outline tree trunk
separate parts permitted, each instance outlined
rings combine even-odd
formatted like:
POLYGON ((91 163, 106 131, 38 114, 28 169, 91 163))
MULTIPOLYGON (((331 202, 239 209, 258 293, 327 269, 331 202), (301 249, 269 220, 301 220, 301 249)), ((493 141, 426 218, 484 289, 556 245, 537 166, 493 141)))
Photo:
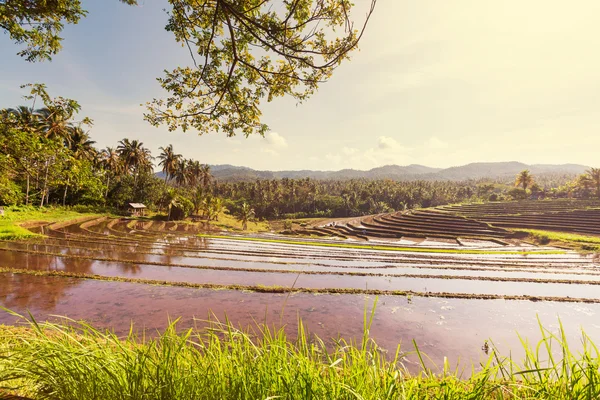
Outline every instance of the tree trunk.
POLYGON ((107 174, 107 181, 106 186, 107 186, 105 194, 105 200, 108 196, 110 181, 110 176, 111 175, 107 174))
POLYGON ((66 200, 68 189, 68 187, 70 179, 68 179, 67 181, 67 185, 66 183, 65 188, 63 196, 63 203, 62 201, 63 208, 66 204, 66 200))
POLYGON ((30 176, 31 175, 27 174, 26 189, 26 205, 29 205, 29 201, 30 183, 30 176))
POLYGON ((46 163, 45 175, 43 188, 41 193, 42 193, 40 205, 41 208, 44 204, 44 197, 46 196, 47 188, 48 173, 49 167, 49 160, 47 160, 46 163))

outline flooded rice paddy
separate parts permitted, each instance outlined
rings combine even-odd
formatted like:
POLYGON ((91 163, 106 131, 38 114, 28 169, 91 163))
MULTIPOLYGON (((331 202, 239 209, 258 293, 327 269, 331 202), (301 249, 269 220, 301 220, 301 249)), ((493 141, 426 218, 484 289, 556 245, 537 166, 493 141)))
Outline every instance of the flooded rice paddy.
MULTIPOLYGON (((528 244, 503 246, 481 240, 461 240, 454 245, 446 241, 400 239, 396 241, 361 242, 348 240, 300 239, 270 235, 247 237, 214 237, 198 236, 194 226, 172 223, 98 219, 77 224, 42 226, 31 229, 47 235, 33 240, 0 243, 0 305, 21 313, 29 311, 38 319, 52 319, 59 315, 84 320, 125 334, 133 321, 136 328, 152 332, 165 327, 169 319, 181 317, 181 326, 203 326, 207 317, 228 318, 237 326, 247 326, 259 321, 285 327, 293 334, 300 317, 311 332, 323 338, 361 338, 364 310, 379 299, 371 333, 380 345, 393 352, 399 342, 405 351, 413 350, 412 339, 437 364, 447 356, 454 363, 459 359, 477 362, 486 357, 482 349, 485 340, 491 339, 503 350, 519 354, 519 334, 532 340, 539 340, 538 316, 546 328, 557 329, 560 317, 574 346, 579 342, 581 328, 600 343, 600 270, 595 256, 557 249, 534 247, 528 244)), ((0 323, 15 323, 15 318, 7 313, 0 313, 0 323)), ((406 363, 415 362, 410 355, 406 363)))

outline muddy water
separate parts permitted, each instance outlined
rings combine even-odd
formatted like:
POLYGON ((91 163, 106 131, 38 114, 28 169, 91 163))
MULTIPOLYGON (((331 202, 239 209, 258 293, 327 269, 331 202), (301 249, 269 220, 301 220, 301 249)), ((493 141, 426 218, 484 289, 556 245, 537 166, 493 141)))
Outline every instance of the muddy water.
POLYGON ((334 266, 340 263, 344 266, 386 266, 391 263, 396 264, 412 264, 419 263, 423 265, 471 265, 479 267, 510 267, 517 266, 546 267, 559 265, 561 268, 582 267, 594 268, 595 264, 586 258, 571 254, 543 258, 530 259, 525 256, 518 256, 522 258, 510 259, 486 258, 482 256, 478 258, 465 258, 461 255, 453 254, 449 255, 439 254, 414 254, 403 255, 393 254, 383 257, 381 255, 365 256, 361 254, 354 257, 351 252, 340 256, 339 251, 328 253, 317 252, 311 248, 298 253, 284 252, 273 250, 243 250, 244 246, 239 249, 233 247, 215 248, 212 244, 204 247, 183 247, 179 244, 169 244, 154 242, 145 243, 138 241, 112 241, 92 243, 88 237, 75 239, 71 238, 51 238, 47 242, 56 246, 96 248, 100 250, 112 250, 117 251, 121 246, 123 251, 129 254, 137 252, 144 253, 153 252, 177 256, 230 258, 235 257, 248 261, 253 259, 259 261, 301 262, 315 264, 328 264, 334 266))
POLYGON ((531 269, 526 266, 517 266, 510 268, 499 265, 484 266, 476 264, 474 271, 469 271, 471 264, 442 265, 435 268, 427 268, 433 263, 407 262, 371 262, 367 260, 360 262, 317 259, 312 263, 306 260, 292 259, 279 259, 271 257, 251 256, 240 254, 206 254, 165 248, 159 249, 141 249, 135 246, 71 242, 59 239, 53 239, 40 242, 10 242, 0 243, 0 258, 5 257, 1 253, 3 249, 16 249, 33 253, 42 252, 59 253, 72 256, 80 256, 104 259, 129 260, 144 263, 156 263, 198 266, 247 268, 269 270, 276 269, 333 272, 353 272, 381 274, 411 274, 485 276, 503 276, 515 278, 536 278, 540 272, 544 279, 575 279, 600 280, 600 268, 574 269, 568 266, 557 265, 553 266, 542 266, 531 269))
MULTIPOLYGON (((336 337, 340 334, 346 338, 360 338, 362 331, 364 305, 375 299, 357 295, 324 295, 296 294, 289 297, 282 295, 165 287, 129 283, 88 281, 63 278, 5 275, 0 282, 0 304, 20 313, 30 310, 38 320, 51 319, 52 314, 87 320, 100 327, 113 329, 120 334, 128 332, 131 320, 138 329, 147 329, 149 333, 162 329, 168 323, 168 317, 182 317, 181 327, 203 326, 193 318, 206 319, 211 312, 221 320, 226 316, 237 326, 249 326, 255 320, 277 325, 283 323, 290 334, 295 334, 298 315, 311 332, 327 339, 336 337)), ((493 338, 496 345, 505 352, 511 350, 516 357, 522 356, 516 331, 531 340, 539 339, 536 316, 549 328, 556 331, 559 316, 575 349, 579 342, 579 327, 583 326, 592 339, 600 337, 600 305, 587 305, 560 303, 539 303, 496 300, 492 301, 415 298, 411 300, 396 296, 380 296, 371 333, 380 345, 392 352, 398 342, 406 352, 412 350, 411 339, 416 339, 420 349, 424 351, 439 365, 446 355, 453 364, 458 360, 478 362, 486 357, 481 348, 486 339, 493 338)), ((0 323, 15 323, 15 317, 0 312, 0 323)), ((416 362, 415 356, 409 355, 408 362, 416 362)))
MULTIPOLYGON (((0 266, 44 270, 54 270, 130 278, 157 279, 174 282, 291 286, 311 288, 343 288, 503 294, 600 298, 600 285, 476 281, 461 279, 453 279, 334 275, 333 272, 357 272, 373 274, 410 274, 588 280, 600 280, 600 270, 595 259, 570 252, 562 255, 460 254, 444 254, 347 249, 200 238, 185 230, 189 227, 160 223, 143 223, 129 228, 126 221, 106 221, 84 226, 72 225, 56 230, 38 229, 51 237, 23 242, 0 242, 0 266), (186 268, 172 265, 251 268, 260 272, 227 271, 212 269, 186 268), (295 273, 272 273, 273 269, 329 272, 329 275, 299 275, 295 273), (41 252, 59 253, 61 256, 36 254, 41 252)), ((300 315, 311 331, 326 339, 342 334, 345 338, 361 337, 365 297, 360 295, 326 295, 294 294, 286 301, 287 295, 250 293, 226 290, 217 291, 175 287, 51 277, 0 274, 0 304, 20 312, 30 309, 37 318, 44 319, 55 313, 85 320, 121 333, 127 332, 131 321, 139 328, 162 329, 170 317, 183 317, 182 324, 187 327, 194 324, 193 317, 206 318, 211 311, 221 319, 226 314, 236 324, 247 325, 256 320, 285 324, 292 334, 300 315), (283 316, 280 321, 281 308, 286 303, 283 316)), ((382 346, 392 350, 399 341, 409 351, 412 338, 417 339, 419 346, 437 362, 448 356, 453 362, 457 359, 479 361, 484 355, 481 348, 485 339, 492 338, 502 349, 520 352, 515 330, 535 341, 538 337, 536 314, 549 328, 556 328, 560 316, 574 345, 578 343, 577 328, 582 325, 591 337, 600 343, 599 304, 585 305, 568 303, 441 299, 381 295, 372 333, 382 346)), ((0 313, 0 323, 14 323, 14 317, 0 313)))
POLYGON ((291 273, 272 273, 212 270, 100 261, 40 255, 28 255, 18 263, 11 262, 1 257, 4 253, 0 253, 0 265, 12 264, 20 268, 36 270, 55 270, 113 277, 133 278, 174 282, 185 282, 197 284, 240 285, 256 286, 260 285, 317 289, 339 288, 352 289, 371 289, 392 291, 396 290, 422 292, 439 292, 481 294, 548 296, 588 298, 597 298, 600 286, 594 285, 547 283, 476 281, 472 280, 400 277, 329 275, 310 275, 291 273))

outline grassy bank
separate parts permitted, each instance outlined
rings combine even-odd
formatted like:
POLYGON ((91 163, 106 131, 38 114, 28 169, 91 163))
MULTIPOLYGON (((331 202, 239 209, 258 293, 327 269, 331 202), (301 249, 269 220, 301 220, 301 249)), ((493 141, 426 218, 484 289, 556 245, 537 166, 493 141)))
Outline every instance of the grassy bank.
POLYGON ((591 251, 600 251, 600 237, 596 236, 589 236, 570 233, 550 231, 525 229, 515 229, 515 231, 527 233, 531 239, 537 243, 546 245, 547 244, 554 244, 566 246, 576 249, 591 251))
POLYGON ((20 207, 6 207, 4 217, 0 217, 0 240, 8 240, 29 238, 37 235, 22 227, 21 224, 38 221, 49 222, 47 223, 65 221, 86 216, 92 216, 96 214, 87 210, 83 212, 72 208, 54 207, 43 207, 24 206, 20 207))
MULTIPOLYGON (((214 221, 210 221, 210 227, 214 229, 215 228, 223 230, 242 231, 243 226, 242 222, 238 220, 238 218, 230 214, 223 212, 221 212, 218 217, 218 219, 214 221)), ((247 229, 243 232, 249 233, 266 232, 270 231, 271 228, 268 222, 262 221, 255 222, 247 222, 247 229)))
POLYGON ((498 353, 490 343, 488 360, 466 377, 458 370, 451 370, 447 362, 434 371, 425 367, 426 356, 418 352, 416 345, 410 349, 412 359, 421 361, 421 370, 411 374, 402 363, 405 355, 400 348, 385 353, 368 334, 374 313, 365 312, 364 334, 361 340, 349 342, 339 338, 333 345, 326 346, 324 341, 307 333, 300 320, 297 339, 290 339, 284 331, 257 325, 254 331, 241 331, 228 324, 212 323, 211 328, 200 332, 191 330, 179 331, 175 322, 155 339, 145 339, 132 333, 124 338, 95 329, 87 324, 70 321, 65 325, 27 320, 28 328, 0 327, 0 392, 17 394, 35 399, 126 399, 130 400, 155 399, 492 399, 596 399, 600 396, 599 354, 593 343, 583 334, 583 353, 575 354, 570 349, 562 329, 555 336, 541 327, 542 339, 538 344, 530 345, 523 341, 526 359, 519 363, 498 353))

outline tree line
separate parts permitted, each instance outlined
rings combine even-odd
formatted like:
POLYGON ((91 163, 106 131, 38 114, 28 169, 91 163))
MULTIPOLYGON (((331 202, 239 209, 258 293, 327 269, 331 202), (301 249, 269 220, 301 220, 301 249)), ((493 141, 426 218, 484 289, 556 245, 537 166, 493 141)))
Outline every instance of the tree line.
POLYGON ((0 201, 3 205, 18 204, 43 206, 50 204, 75 205, 100 205, 122 210, 130 202, 141 202, 153 209, 181 218, 192 214, 210 221, 226 209, 246 223, 253 218, 270 219, 313 217, 349 217, 471 201, 496 201, 531 198, 559 197, 600 198, 600 169, 592 168, 586 174, 569 181, 562 179, 558 187, 541 186, 529 171, 522 171, 517 177, 514 185, 486 180, 460 182, 442 181, 342 180, 287 179, 259 180, 248 182, 219 182, 213 178, 209 166, 196 160, 185 158, 169 145, 160 148, 160 153, 155 159, 141 141, 124 138, 114 146, 98 150, 88 134, 93 122, 88 118, 77 118, 81 108, 75 100, 49 96, 44 85, 28 85, 30 93, 26 98, 32 105, 0 110, 0 201), (154 173, 155 163, 162 171, 162 179, 154 173))

